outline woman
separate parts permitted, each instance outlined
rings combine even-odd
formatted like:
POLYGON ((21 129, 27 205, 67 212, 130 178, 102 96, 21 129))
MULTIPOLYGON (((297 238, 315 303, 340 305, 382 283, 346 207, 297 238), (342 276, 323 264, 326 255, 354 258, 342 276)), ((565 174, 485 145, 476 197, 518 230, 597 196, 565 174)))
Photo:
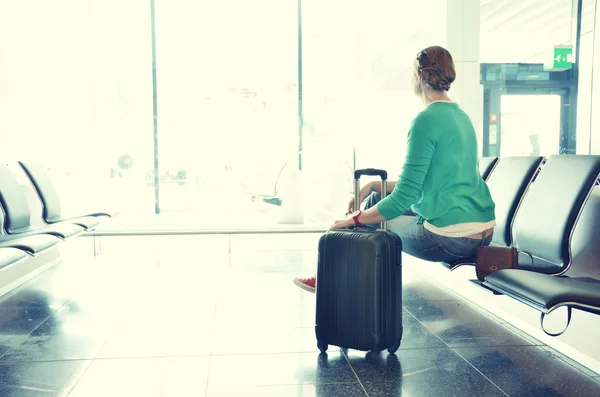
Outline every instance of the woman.
MULTIPOLYGON (((475 130, 467 114, 446 95, 456 77, 453 60, 449 52, 442 47, 434 46, 425 49, 418 54, 415 63, 413 81, 415 94, 420 97, 426 107, 414 119, 408 133, 406 158, 398 182, 388 182, 389 195, 379 202, 375 194, 380 193, 381 185, 378 181, 369 183, 360 190, 360 203, 369 197, 365 211, 354 211, 352 200, 349 206, 350 216, 334 223, 331 229, 349 228, 353 225, 368 225, 388 221, 388 229, 400 236, 404 252, 426 261, 439 262, 450 262, 474 257, 479 247, 490 245, 495 224, 495 206, 487 186, 480 176, 478 165, 478 148, 475 130)), ((308 291, 315 292, 316 276, 294 280, 295 284, 308 291)))

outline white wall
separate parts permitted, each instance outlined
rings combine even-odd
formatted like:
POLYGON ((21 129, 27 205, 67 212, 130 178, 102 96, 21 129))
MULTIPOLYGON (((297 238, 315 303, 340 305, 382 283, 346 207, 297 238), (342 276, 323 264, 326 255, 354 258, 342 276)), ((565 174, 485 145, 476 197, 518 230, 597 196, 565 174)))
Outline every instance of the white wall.
POLYGON ((483 108, 483 99, 480 81, 480 0, 447 0, 446 30, 447 40, 447 47, 454 59, 457 77, 449 94, 463 109, 470 117, 475 127, 480 143, 481 141, 481 123, 483 108))

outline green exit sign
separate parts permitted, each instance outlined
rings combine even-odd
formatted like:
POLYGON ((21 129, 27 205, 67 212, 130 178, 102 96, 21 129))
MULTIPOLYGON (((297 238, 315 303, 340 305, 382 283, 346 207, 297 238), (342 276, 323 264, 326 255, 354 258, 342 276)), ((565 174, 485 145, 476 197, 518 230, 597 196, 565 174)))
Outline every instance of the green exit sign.
POLYGON ((556 46, 554 49, 554 58, 553 65, 554 69, 571 69, 573 62, 572 55, 573 57, 573 48, 570 46, 556 46))

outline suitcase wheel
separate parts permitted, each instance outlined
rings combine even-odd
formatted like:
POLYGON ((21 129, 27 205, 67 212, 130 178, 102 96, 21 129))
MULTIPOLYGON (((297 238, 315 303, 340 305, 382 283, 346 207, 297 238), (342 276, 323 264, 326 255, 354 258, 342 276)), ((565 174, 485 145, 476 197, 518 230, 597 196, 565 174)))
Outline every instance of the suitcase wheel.
POLYGON ((401 343, 401 339, 397 339, 399 340, 393 345, 392 346, 388 348, 388 352, 391 354, 397 353, 396 352, 399 348, 401 343))
POLYGON ((319 340, 317 342, 317 346, 320 351, 320 352, 324 353, 326 352, 328 348, 328 344, 319 340))
POLYGON ((380 355, 380 351, 378 350, 371 350, 366 353, 366 358, 372 359, 379 356, 380 355))

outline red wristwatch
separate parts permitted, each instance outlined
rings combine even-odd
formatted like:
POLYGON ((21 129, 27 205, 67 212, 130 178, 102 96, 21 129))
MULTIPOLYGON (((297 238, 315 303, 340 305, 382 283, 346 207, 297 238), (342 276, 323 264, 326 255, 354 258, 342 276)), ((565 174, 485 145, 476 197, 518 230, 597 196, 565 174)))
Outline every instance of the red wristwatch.
POLYGON ((362 213, 362 211, 358 210, 359 211, 355 211, 352 215, 352 218, 356 226, 362 226, 358 219, 359 217, 362 213))

